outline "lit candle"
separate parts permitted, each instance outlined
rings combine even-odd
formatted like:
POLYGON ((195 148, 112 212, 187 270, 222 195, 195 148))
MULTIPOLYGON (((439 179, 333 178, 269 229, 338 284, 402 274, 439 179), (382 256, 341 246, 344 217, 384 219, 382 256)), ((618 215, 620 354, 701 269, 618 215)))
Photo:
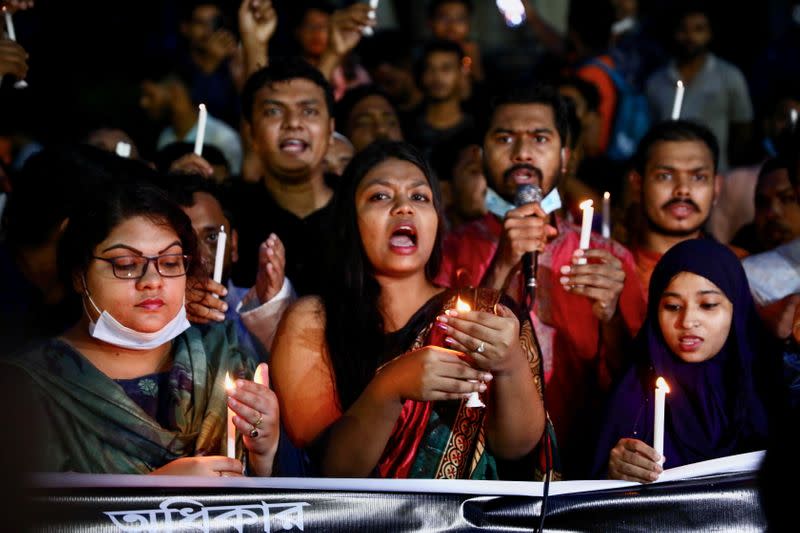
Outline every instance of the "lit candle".
POLYGON ((607 239, 609 239, 611 235, 611 218, 610 197, 610 193, 606 191, 603 196, 602 213, 602 236, 607 239))
POLYGON ((790 111, 789 115, 790 121, 790 128, 793 132, 796 128, 798 120, 798 110, 793 108, 790 111))
MULTIPOLYGON (((5 19, 5 23, 7 35, 10 40, 16 42, 17 38, 16 37, 15 29, 11 13, 4 8, 3 8, 5 19)), ((23 80, 18 80, 14 85, 15 88, 20 89, 28 87, 27 81, 23 80)))
POLYGON ((679 120, 681 112, 682 107, 682 103, 684 95, 684 85, 682 81, 678 79, 676 86, 676 90, 673 105, 672 114, 671 116, 672 120, 679 120))
MULTIPOLYGON (((482 408, 486 406, 480 399, 479 393, 476 391, 470 393, 466 405, 469 408, 482 408)), ((468 303, 464 301, 459 297, 456 303, 456 310, 459 312, 467 312, 471 311, 471 307, 468 303)), ((470 382, 474 383, 478 382, 475 380, 469 380, 470 382)))
MULTIPOLYGON (((233 421, 234 413, 232 409, 228 406, 227 411, 227 442, 226 451, 227 457, 232 459, 236 457, 235 440, 236 442, 236 429, 233 421)), ((226 371, 225 380, 225 388, 227 393, 230 394, 235 390, 235 386, 228 373, 226 371)))
MULTIPOLYGON (((371 20, 375 20, 376 16, 375 11, 378 7, 379 4, 379 0, 369 0, 370 11, 368 12, 368 16, 371 20)), ((369 26, 365 26, 362 30, 362 35, 367 36, 373 36, 374 32, 373 28, 369 26)))
POLYGON ((213 280, 218 283, 221 283, 222 279, 222 275, 227 237, 223 226, 220 226, 220 230, 217 238, 215 258, 213 276, 213 280))
POLYGON ((658 454, 663 458, 664 436, 665 402, 665 395, 671 391, 663 377, 659 377, 656 382, 655 397, 654 426, 654 432, 653 447, 658 454))
MULTIPOLYGON (((587 200, 578 205, 582 211, 582 222, 579 246, 580 249, 584 250, 588 250, 590 246, 590 240, 592 224, 594 213, 593 200, 587 200)), ((586 257, 579 258, 578 264, 586 264, 586 257)))
POLYGON ((205 104, 199 104, 199 114, 194 149, 194 153, 199 156, 203 156, 202 155, 207 119, 207 112, 205 104))

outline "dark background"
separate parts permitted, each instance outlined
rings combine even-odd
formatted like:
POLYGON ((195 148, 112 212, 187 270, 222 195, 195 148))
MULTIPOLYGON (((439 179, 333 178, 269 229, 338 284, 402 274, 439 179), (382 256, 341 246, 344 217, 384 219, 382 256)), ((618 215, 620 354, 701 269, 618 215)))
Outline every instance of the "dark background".
MULTIPOLYGON (((179 44, 178 25, 179 1, 129 0, 85 1, 37 0, 34 8, 14 15, 18 38, 29 53, 29 90, 13 90, 7 82, 0 89, 0 135, 22 131, 45 143, 73 138, 100 124, 118 126, 128 131, 145 150, 157 132, 137 108, 139 79, 148 62, 174 53, 179 44)), ((757 2, 712 0, 715 40, 712 46, 715 52, 738 65, 748 77, 757 109, 771 89, 770 81, 780 75, 764 55, 769 44, 778 40, 791 27, 796 35, 798 25, 792 26, 791 11, 797 0, 762 0, 757 2)), ((530 29, 506 29, 500 39, 506 44, 483 49, 488 78, 499 84, 514 83, 517 79, 536 77, 536 44, 530 29)), ((426 0, 395 0, 393 4, 398 26, 409 35, 410 46, 427 33, 424 24, 426 0)), ((655 30, 665 35, 671 2, 667 0, 641 0, 642 10, 656 23, 655 30)), ((287 24, 280 24, 271 52, 292 51, 291 40, 287 34, 287 24)), ((274 0, 281 21, 289 21, 300 0, 274 0)), ((800 55, 800 39, 795 38, 777 46, 786 55, 800 55)), ((494 11, 492 0, 478 0, 475 16, 494 11)), ((219 2, 230 14, 230 26, 235 26, 236 1, 219 2)), ((474 30, 475 37, 480 43, 484 38, 474 30)))

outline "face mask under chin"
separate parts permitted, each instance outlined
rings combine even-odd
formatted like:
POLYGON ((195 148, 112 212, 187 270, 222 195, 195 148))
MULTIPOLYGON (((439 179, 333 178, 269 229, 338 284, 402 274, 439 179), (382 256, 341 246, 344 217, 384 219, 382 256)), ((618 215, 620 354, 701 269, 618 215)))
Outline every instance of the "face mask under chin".
POLYGON ((84 293, 84 307, 89 320, 89 334, 94 338, 112 345, 131 350, 147 350, 156 348, 171 341, 191 326, 186 316, 185 305, 181 305, 176 315, 163 327, 157 331, 147 333, 134 330, 122 324, 107 311, 101 311, 89 294, 87 289, 84 293), (85 307, 86 299, 99 315, 96 322, 92 320, 91 315, 85 307))

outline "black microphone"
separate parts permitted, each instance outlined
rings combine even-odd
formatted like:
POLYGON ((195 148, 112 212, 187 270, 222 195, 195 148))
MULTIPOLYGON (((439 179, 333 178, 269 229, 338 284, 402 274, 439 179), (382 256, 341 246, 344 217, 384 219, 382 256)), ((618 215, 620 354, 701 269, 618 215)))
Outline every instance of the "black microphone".
MULTIPOLYGON (((522 260, 523 266, 523 273, 525 280, 525 285, 531 296, 531 304, 534 297, 534 292, 537 285, 536 278, 536 273, 538 266, 538 251, 526 252, 523 256, 522 260)), ((515 197, 515 206, 519 207, 526 204, 533 203, 541 203, 542 199, 542 191, 540 187, 530 184, 520 184, 517 189, 515 197)))

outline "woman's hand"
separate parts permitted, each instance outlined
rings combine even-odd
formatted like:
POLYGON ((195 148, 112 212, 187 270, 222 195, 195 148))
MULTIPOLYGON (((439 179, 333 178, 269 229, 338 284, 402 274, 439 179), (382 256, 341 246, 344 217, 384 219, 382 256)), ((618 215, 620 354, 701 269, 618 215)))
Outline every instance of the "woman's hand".
POLYGON ((528 368, 527 358, 519 342, 519 321, 512 311, 500 303, 496 307, 497 314, 476 311, 460 312, 453 310, 447 310, 446 315, 437 316, 437 326, 448 334, 447 342, 455 349, 468 353, 477 368, 489 371, 499 375, 508 373, 521 368, 528 368))
POLYGON ((473 392, 487 390, 483 382, 492 380, 492 375, 481 370, 475 369, 465 362, 458 352, 434 346, 426 346, 399 357, 384 366, 377 374, 375 380, 379 386, 399 402, 409 399, 420 401, 458 400, 473 392))
POLYGON ((191 153, 183 156, 172 162, 169 168, 169 173, 184 174, 198 174, 205 178, 212 178, 214 170, 213 167, 204 157, 191 153))
POLYGON ((638 439, 622 438, 610 452, 608 471, 608 478, 613 479, 618 479, 643 483, 651 482, 657 480, 663 469, 659 462, 663 459, 654 449, 638 439))
POLYGON ((243 464, 238 460, 220 456, 199 456, 197 457, 183 457, 175 460, 151 472, 150 475, 184 475, 207 476, 242 477, 243 464))
POLYGON ((269 387, 268 368, 266 364, 261 363, 256 370, 255 381, 237 380, 236 387, 229 395, 228 404, 235 414, 233 420, 234 424, 243 436, 244 447, 249 451, 250 469, 257 476, 270 476, 279 440, 279 409, 277 397, 269 387))

